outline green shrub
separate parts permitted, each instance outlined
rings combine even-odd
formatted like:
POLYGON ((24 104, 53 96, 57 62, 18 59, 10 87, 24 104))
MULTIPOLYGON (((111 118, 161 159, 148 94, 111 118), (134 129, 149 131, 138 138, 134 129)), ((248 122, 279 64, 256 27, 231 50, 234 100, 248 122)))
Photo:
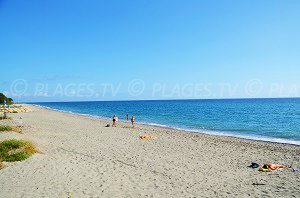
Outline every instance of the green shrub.
POLYGON ((26 159, 32 155, 33 154, 38 152, 33 144, 30 142, 22 140, 10 139, 12 140, 7 140, 0 142, 0 158, 4 161, 12 162, 17 161, 21 161, 26 159))
POLYGON ((19 112, 15 110, 11 113, 17 113, 19 112))
POLYGON ((12 140, 6 140, 1 142, 0 145, 0 150, 6 149, 8 150, 17 149, 22 147, 26 145, 27 143, 26 141, 22 140, 10 139, 12 140))
POLYGON ((0 131, 9 131, 13 130, 13 128, 9 126, 4 125, 0 125, 0 131))
POLYGON ((6 125, 0 125, 0 131, 13 131, 19 133, 23 134, 22 133, 22 129, 21 131, 20 127, 13 127, 6 125))
POLYGON ((14 154, 8 155, 5 159, 5 161, 9 162, 20 161, 27 159, 30 155, 24 152, 19 152, 14 154))

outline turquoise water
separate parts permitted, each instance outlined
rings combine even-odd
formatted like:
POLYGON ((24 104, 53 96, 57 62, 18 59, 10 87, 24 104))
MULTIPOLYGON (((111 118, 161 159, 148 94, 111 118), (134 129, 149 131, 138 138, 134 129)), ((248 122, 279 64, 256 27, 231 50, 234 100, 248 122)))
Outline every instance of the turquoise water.
POLYGON ((75 113, 110 118, 116 113, 120 120, 125 120, 126 113, 136 116, 136 121, 140 123, 165 126, 175 128, 183 129, 188 131, 201 132, 219 135, 225 135, 277 142, 297 144, 300 145, 300 99, 230 99, 226 100, 185 100, 129 101, 117 101, 77 102, 61 102, 35 103, 35 104, 59 110, 75 113))

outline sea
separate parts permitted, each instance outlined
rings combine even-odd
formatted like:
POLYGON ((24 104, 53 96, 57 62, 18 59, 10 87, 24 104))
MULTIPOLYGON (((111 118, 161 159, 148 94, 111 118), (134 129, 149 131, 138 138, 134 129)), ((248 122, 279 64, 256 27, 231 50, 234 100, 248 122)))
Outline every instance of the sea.
POLYGON ((34 103, 34 104, 56 110, 77 114, 108 119, 112 119, 112 115, 116 114, 120 120, 126 121, 126 114, 129 114, 129 120, 133 114, 137 123, 180 129, 189 132, 205 133, 216 135, 240 137, 242 138, 267 141, 300 145, 300 98, 279 98, 277 99, 216 99, 194 100, 152 100, 130 101, 105 101, 71 102, 52 102, 34 103))

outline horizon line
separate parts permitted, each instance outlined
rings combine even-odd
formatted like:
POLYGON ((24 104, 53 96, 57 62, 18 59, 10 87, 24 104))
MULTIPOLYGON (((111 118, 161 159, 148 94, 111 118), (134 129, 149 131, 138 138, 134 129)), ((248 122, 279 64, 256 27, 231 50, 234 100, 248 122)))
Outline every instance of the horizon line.
POLYGON ((20 103, 47 103, 58 102, 56 103, 63 102, 84 102, 125 102, 144 101, 174 101, 193 100, 246 100, 265 99, 300 99, 300 97, 269 97, 271 98, 265 97, 259 97, 257 98, 212 98, 188 99, 148 99, 130 100, 89 100, 81 101, 83 100, 73 101, 43 101, 37 102, 39 101, 27 102, 17 102, 20 103))

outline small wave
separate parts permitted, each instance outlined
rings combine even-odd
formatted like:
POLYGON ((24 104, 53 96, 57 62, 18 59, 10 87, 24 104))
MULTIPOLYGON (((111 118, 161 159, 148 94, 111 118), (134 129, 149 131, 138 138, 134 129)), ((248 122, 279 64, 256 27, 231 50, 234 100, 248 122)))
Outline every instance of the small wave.
POLYGON ((300 141, 295 140, 291 140, 279 138, 271 137, 262 136, 254 135, 246 135, 234 134, 229 132, 217 131, 211 131, 205 130, 201 131, 195 130, 190 130, 193 132, 198 132, 207 134, 212 135, 223 136, 234 137, 251 140, 256 140, 260 141, 271 142, 287 144, 300 145, 300 141))
POLYGON ((161 124, 146 122, 136 122, 139 124, 147 125, 160 127, 169 128, 173 128, 170 126, 161 124))

